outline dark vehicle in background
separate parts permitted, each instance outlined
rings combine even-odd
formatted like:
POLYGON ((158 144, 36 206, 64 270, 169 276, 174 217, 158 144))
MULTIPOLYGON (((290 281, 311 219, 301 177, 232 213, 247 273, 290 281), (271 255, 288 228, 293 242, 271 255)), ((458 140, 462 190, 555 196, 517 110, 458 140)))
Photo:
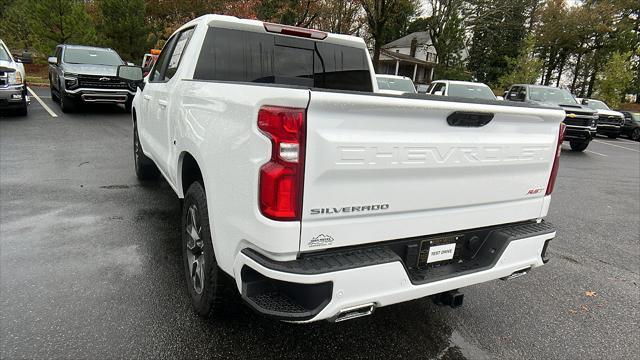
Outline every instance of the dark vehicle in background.
POLYGON ((569 142, 572 150, 577 151, 584 151, 595 136, 597 131, 598 117, 598 113, 594 110, 580 104, 576 100, 568 90, 555 87, 547 86, 524 84, 516 84, 511 86, 505 94, 505 100, 510 101, 515 101, 546 106, 556 106, 560 107, 565 111, 566 115, 564 122, 566 126, 566 130, 564 140, 569 142))
POLYGON ((624 123, 622 127, 621 134, 626 136, 635 141, 640 141, 640 113, 635 113, 628 111, 621 111, 624 117, 624 123))
POLYGON ((602 101, 594 99, 586 99, 576 98, 577 101, 590 108, 597 111, 599 117, 597 127, 597 134, 601 134, 613 139, 617 138, 621 133, 621 128, 624 122, 624 115, 620 112, 611 110, 607 104, 602 101))
POLYGON ((63 44, 56 47, 54 56, 49 57, 49 79, 52 99, 59 102, 63 112, 69 112, 74 110, 79 103, 100 103, 123 104, 126 110, 130 112, 132 99, 135 94, 135 85, 121 80, 117 76, 118 65, 127 65, 113 49, 63 44))

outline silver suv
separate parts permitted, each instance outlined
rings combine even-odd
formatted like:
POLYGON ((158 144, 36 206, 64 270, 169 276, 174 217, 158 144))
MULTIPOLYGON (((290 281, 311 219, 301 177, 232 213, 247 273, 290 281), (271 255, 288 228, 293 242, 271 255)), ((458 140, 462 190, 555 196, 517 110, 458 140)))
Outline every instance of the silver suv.
POLYGON ((130 112, 132 99, 135 94, 135 86, 118 79, 117 72, 118 66, 127 65, 113 49, 63 44, 56 47, 54 56, 48 58, 51 95, 54 101, 59 101, 63 112, 73 111, 80 102, 91 103, 102 103, 123 104, 126 110, 130 112))

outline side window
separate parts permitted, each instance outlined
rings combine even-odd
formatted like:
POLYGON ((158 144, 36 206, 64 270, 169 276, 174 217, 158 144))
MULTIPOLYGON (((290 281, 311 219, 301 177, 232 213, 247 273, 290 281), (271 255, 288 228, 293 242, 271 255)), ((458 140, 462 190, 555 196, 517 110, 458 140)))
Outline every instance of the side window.
POLYGON ((520 91, 521 87, 517 86, 512 86, 514 87, 511 87, 507 95, 507 100, 516 101, 518 100, 518 94, 520 91))
POLYGON ((432 92, 433 87, 437 84, 434 83, 431 83, 427 88, 426 92, 427 94, 431 94, 432 92))
POLYGON ((442 95, 444 95, 445 89, 446 88, 446 84, 444 83, 436 83, 432 90, 431 94, 435 94, 437 92, 442 92, 442 95))
POLYGON ((60 65, 62 61, 62 47, 57 47, 54 55, 57 59, 57 64, 60 65))
POLYGON ((517 97, 519 101, 525 101, 527 93, 527 88, 525 87, 521 87, 520 91, 518 93, 518 97, 517 97))
POLYGON ((169 59, 168 65, 164 75, 164 81, 171 79, 175 74, 177 70, 182 56, 194 31, 194 27, 181 32, 176 42, 172 53, 169 59))
POLYGON ((152 69, 151 74, 149 80, 151 82, 159 82, 164 81, 164 70, 166 67, 168 60, 168 55, 171 51, 177 36, 174 36, 168 40, 163 49, 152 69))

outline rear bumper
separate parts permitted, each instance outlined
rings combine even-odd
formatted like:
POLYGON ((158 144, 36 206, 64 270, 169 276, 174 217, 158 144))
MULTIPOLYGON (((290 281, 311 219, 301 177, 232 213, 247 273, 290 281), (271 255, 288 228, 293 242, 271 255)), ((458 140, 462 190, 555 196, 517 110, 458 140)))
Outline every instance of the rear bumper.
POLYGON ((82 88, 71 90, 65 90, 66 94, 87 103, 108 103, 123 104, 132 99, 135 94, 135 92, 123 89, 104 89, 82 88))
POLYGON ((437 267, 422 269, 415 268, 411 258, 416 256, 414 244, 425 239, 407 239, 380 245, 343 250, 307 256, 294 261, 284 262, 274 261, 252 249, 245 249, 236 256, 234 271, 237 284, 243 298, 254 310, 281 320, 300 322, 308 322, 326 319, 332 320, 344 310, 372 304, 375 308, 424 297, 508 276, 522 270, 538 267, 546 263, 545 252, 549 241, 555 237, 555 229, 549 223, 518 224, 475 230, 469 233, 481 232, 486 235, 470 254, 474 254, 437 267))

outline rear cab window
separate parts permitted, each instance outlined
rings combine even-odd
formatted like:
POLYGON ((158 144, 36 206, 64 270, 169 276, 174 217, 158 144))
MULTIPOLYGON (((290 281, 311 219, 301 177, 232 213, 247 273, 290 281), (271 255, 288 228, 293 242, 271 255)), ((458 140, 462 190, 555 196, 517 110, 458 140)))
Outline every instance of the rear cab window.
POLYGON ((288 85, 339 90, 372 92, 373 88, 366 50, 358 48, 301 38, 231 29, 209 27, 198 60, 194 74, 194 80, 208 80, 288 85))

